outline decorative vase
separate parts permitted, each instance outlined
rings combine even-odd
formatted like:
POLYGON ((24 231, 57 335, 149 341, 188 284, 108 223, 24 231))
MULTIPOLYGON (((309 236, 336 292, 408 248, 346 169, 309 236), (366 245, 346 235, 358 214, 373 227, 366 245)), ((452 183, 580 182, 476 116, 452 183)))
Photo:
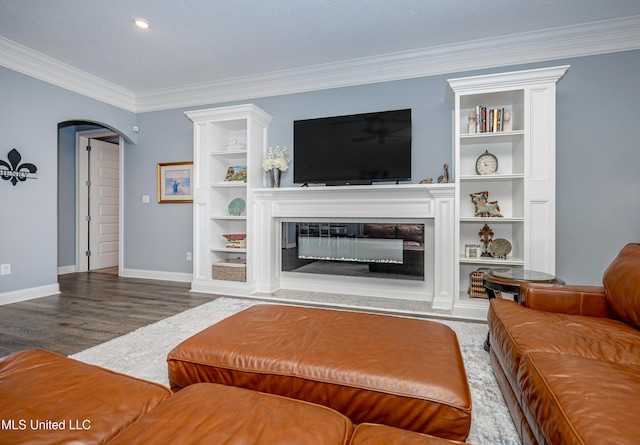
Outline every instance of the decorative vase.
POLYGON ((274 168, 269 171, 270 175, 271 188, 275 188, 280 187, 281 172, 282 171, 276 168, 274 168))

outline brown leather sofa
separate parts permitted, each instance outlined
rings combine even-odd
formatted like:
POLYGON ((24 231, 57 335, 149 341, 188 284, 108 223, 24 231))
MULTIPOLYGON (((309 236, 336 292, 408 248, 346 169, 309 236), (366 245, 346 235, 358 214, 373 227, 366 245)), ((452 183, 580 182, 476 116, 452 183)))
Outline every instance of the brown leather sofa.
POLYGON ((640 298, 640 244, 627 244, 604 273, 602 286, 543 285, 523 284, 520 289, 520 304, 508 300, 491 299, 488 318, 491 340, 490 359, 496 377, 522 440, 524 444, 637 444, 640 439, 640 424, 637 418, 640 411, 640 298))
POLYGON ((0 444, 101 444, 108 441, 171 396, 171 391, 163 386, 99 368, 41 349, 34 349, 17 353, 0 359, 0 444))
POLYGON ((36 444, 41 445, 67 443, 100 444, 186 444, 267 445, 271 444, 364 445, 400 444, 405 445, 451 445, 459 442, 386 426, 362 424, 355 427, 347 417, 330 408, 302 401, 240 388, 210 383, 194 384, 173 395, 166 387, 83 363, 39 348, 17 353, 0 359, 0 444, 36 444))
POLYGON ((403 264, 377 263, 373 263, 369 264, 369 271, 374 272, 392 273, 424 276, 424 225, 420 224, 398 224, 368 223, 363 225, 363 234, 365 237, 386 239, 403 239, 403 264))

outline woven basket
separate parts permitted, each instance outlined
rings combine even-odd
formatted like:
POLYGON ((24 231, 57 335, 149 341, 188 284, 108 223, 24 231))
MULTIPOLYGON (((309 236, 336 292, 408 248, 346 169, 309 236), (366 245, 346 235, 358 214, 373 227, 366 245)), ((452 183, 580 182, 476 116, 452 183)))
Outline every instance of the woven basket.
MULTIPOLYGON (((470 285, 468 290, 468 294, 473 298, 482 298, 486 299, 489 298, 483 285, 483 274, 492 270, 488 268, 480 268, 475 271, 469 274, 469 279, 470 285)), ((496 297, 501 299, 501 294, 499 291, 495 291, 496 297)))
POLYGON ((212 263, 212 278, 218 280, 236 281, 241 282, 246 282, 246 264, 237 260, 229 260, 225 261, 212 263))

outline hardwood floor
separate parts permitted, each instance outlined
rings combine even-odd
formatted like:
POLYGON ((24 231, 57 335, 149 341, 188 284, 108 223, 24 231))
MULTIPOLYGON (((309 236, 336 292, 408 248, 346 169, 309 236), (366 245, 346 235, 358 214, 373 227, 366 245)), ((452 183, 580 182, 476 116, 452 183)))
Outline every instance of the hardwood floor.
POLYGON ((104 342, 188 309, 216 299, 217 295, 191 293, 189 283, 123 278, 108 273, 89 272, 58 276, 62 294, 0 306, 0 357, 26 349, 39 347, 65 355, 69 355, 104 342))

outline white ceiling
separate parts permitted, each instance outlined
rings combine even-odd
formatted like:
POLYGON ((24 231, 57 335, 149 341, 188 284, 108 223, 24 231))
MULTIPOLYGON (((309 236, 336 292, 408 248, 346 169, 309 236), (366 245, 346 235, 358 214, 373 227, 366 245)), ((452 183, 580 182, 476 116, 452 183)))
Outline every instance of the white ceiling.
MULTIPOLYGON (((52 64, 51 72, 60 71, 58 83, 64 83, 64 77, 83 75, 135 101, 172 92, 193 90, 202 85, 241 85, 243 79, 275 79, 281 74, 321 72, 331 66, 353 67, 370 60, 394 62, 412 55, 428 56, 431 63, 450 48, 470 48, 486 42, 499 53, 502 44, 506 51, 516 41, 521 54, 525 39, 541 37, 541 31, 557 39, 556 46, 571 44, 572 33, 583 25, 599 31, 611 26, 631 30, 635 39, 640 29, 640 0, 259 0, 0 0, 0 64, 34 75, 27 66, 18 67, 17 58, 31 57, 42 66, 52 64), (152 26, 146 31, 134 27, 133 18, 146 18, 152 26)), ((153 103, 140 107, 136 108, 154 109, 153 103)), ((56 83, 43 73, 37 76, 56 83)), ((457 66, 451 65, 450 72, 457 71, 457 66)))

